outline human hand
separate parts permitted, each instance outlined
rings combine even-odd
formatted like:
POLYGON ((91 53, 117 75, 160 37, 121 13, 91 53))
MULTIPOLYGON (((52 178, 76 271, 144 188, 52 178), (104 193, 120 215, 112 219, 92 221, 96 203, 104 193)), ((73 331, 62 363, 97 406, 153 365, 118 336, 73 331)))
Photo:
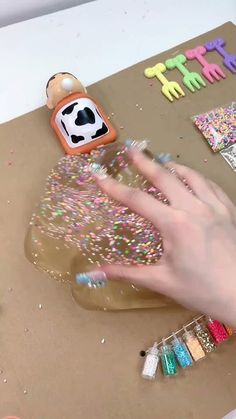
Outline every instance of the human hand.
POLYGON ((220 187, 193 170, 173 162, 162 165, 156 164, 134 148, 129 152, 130 157, 137 168, 151 183, 162 191, 170 202, 169 206, 163 204, 150 195, 138 189, 133 189, 119 183, 110 177, 95 175, 99 186, 110 196, 151 222, 162 234, 164 245, 164 254, 158 265, 140 266, 108 265, 102 267, 100 271, 91 273, 93 278, 104 280, 105 276, 109 279, 126 281, 167 295, 185 306, 213 316, 232 325, 236 325, 236 208, 220 187), (192 194, 178 177, 184 178, 194 192, 192 194), (177 175, 170 172, 167 168, 173 168, 177 175))

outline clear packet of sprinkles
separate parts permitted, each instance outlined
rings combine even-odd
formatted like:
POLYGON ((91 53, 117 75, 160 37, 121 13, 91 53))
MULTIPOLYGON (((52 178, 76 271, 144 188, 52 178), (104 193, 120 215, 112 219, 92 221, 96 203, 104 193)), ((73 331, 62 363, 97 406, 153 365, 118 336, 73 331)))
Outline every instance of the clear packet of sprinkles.
POLYGON ((231 102, 233 103, 225 105, 216 108, 208 112, 196 115, 192 119, 199 130, 207 141, 213 151, 216 152, 222 150, 236 142, 236 102, 231 102))
POLYGON ((222 156, 234 171, 236 172, 236 143, 232 145, 221 151, 220 153, 222 156))

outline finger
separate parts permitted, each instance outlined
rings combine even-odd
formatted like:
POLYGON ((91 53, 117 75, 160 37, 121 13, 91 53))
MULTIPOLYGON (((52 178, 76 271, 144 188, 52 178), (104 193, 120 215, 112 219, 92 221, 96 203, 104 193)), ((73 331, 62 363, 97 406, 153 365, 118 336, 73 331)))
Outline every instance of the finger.
POLYGON ((168 270, 164 265, 142 266, 128 266, 122 265, 116 264, 118 265, 108 265, 101 268, 105 274, 108 280, 120 281, 133 284, 141 287, 151 289, 160 292, 167 295, 169 291, 168 270))
POLYGON ((169 206, 162 203, 149 194, 138 189, 132 188, 122 184, 118 182, 110 177, 99 177, 99 175, 94 175, 96 178, 98 183, 102 190, 115 200, 119 202, 144 218, 150 221, 155 226, 159 228, 164 236, 166 232, 168 224, 172 221, 174 215, 174 211, 169 206))
MULTIPOLYGON (((174 207, 184 209, 188 209, 196 198, 193 195, 192 196, 182 182, 175 176, 168 171, 164 166, 152 161, 143 154, 135 150, 130 150, 130 156, 135 165, 140 173, 141 173, 156 187, 160 189, 174 207)), ((172 161, 169 166, 172 167, 172 161)))
POLYGON ((213 191, 209 184, 208 180, 201 175, 201 174, 194 170, 186 166, 171 162, 166 164, 166 166, 174 168, 179 176, 184 178, 195 194, 200 200, 214 207, 219 204, 219 200, 213 191))
POLYGON ((217 197, 226 207, 230 212, 233 217, 233 218, 236 222, 236 208, 232 201, 230 199, 220 186, 215 183, 214 181, 210 180, 209 181, 210 185, 212 189, 217 197))

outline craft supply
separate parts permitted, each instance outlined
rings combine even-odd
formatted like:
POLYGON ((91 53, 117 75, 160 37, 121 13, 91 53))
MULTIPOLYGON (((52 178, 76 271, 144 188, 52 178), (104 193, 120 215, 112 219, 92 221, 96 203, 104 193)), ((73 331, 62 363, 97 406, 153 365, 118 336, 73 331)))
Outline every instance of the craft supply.
POLYGON ((177 366, 175 356, 173 351, 171 348, 171 346, 166 344, 165 341, 166 340, 163 340, 163 344, 161 350, 161 360, 162 368, 164 376, 172 376, 177 374, 177 366))
POLYGON ((224 66, 229 70, 234 73, 236 72, 236 55, 227 52, 224 47, 225 45, 225 40, 222 38, 217 38, 213 40, 208 42, 204 45, 207 51, 213 51, 215 50, 224 58, 223 61, 224 66))
POLYGON ((213 352, 216 348, 216 346, 210 334, 207 330, 206 328, 199 324, 197 324, 194 329, 195 334, 203 348, 206 353, 208 353, 213 352))
POLYGON ((214 320, 210 318, 208 320, 207 327, 211 334, 213 338, 216 343, 220 343, 228 339, 228 334, 222 323, 221 324, 218 320, 214 320))
MULTIPOLYGON (((159 343, 155 342, 153 346, 145 351, 140 351, 140 356, 144 356, 147 354, 153 354, 158 357, 160 346, 160 354, 163 374, 164 376, 175 375, 177 372, 177 368, 176 359, 181 368, 186 368, 195 362, 205 357, 206 353, 210 353, 216 349, 216 344, 224 341, 231 335, 235 333, 233 329, 223 325, 218 321, 202 315, 187 324, 167 337, 163 338, 159 343), (194 330, 190 329, 193 324, 195 324, 194 330), (167 343, 171 339, 171 345, 167 343), (200 319, 202 323, 199 323, 200 319), (180 334, 182 336, 176 336, 180 334)), ((159 359, 153 358, 145 360, 144 368, 150 369, 151 373, 144 374, 144 378, 154 379, 157 366, 159 359)))
POLYGON ((159 63, 154 66, 149 68, 145 68, 144 75, 148 78, 152 78, 156 77, 162 84, 162 92, 169 100, 169 101, 173 102, 173 96, 177 99, 182 96, 182 97, 186 95, 178 83, 174 81, 168 81, 166 77, 162 74, 166 71, 166 67, 163 63, 159 63))
POLYGON ((183 78, 183 82, 188 89, 192 92, 195 92, 195 87, 199 90, 201 86, 205 87, 207 85, 206 84, 200 75, 196 72, 191 72, 186 68, 185 64, 187 60, 185 56, 186 55, 180 54, 173 58, 166 60, 165 64, 167 69, 171 70, 175 68, 176 68, 181 72, 184 77, 183 78))
POLYGON ((231 102, 233 103, 227 105, 216 108, 208 112, 197 115, 192 118, 195 124, 198 128, 214 152, 221 150, 232 144, 236 141, 236 102, 231 102))
POLYGON ((147 355, 145 361, 142 373, 142 377, 149 380, 153 380, 155 379, 157 367, 159 362, 159 358, 158 354, 159 352, 157 348, 157 343, 155 342, 152 348, 149 350, 147 355))
POLYGON ((225 325, 224 326, 228 335, 231 336, 235 333, 235 329, 232 328, 232 327, 225 325))
POLYGON ((51 117, 51 125, 67 154, 75 154, 88 152, 95 147, 109 143, 115 140, 117 135, 113 126, 102 108, 93 98, 88 95, 86 90, 78 79, 70 73, 58 73, 51 77, 48 82, 46 88, 47 98, 47 104, 50 109, 55 108, 51 117))
POLYGON ((236 170, 236 144, 232 144, 234 145, 231 145, 220 152, 221 155, 235 172, 236 170))
POLYGON ((205 353, 197 338, 191 330, 187 330, 185 327, 185 331, 183 335, 183 338, 189 350, 194 361, 197 361, 205 357, 205 353))
POLYGON ((226 77, 222 70, 221 69, 217 64, 210 63, 203 57, 206 53, 206 48, 203 46, 198 46, 193 49, 189 50, 188 49, 185 53, 186 57, 190 60, 196 59, 202 66, 202 70, 201 70, 203 75, 210 83, 214 83, 214 79, 218 81, 222 78, 226 77))
POLYGON ((177 337, 174 333, 173 335, 172 346, 176 357, 180 366, 183 368, 185 368, 192 365, 193 363, 191 356, 188 350, 186 345, 180 337, 178 339, 177 337))

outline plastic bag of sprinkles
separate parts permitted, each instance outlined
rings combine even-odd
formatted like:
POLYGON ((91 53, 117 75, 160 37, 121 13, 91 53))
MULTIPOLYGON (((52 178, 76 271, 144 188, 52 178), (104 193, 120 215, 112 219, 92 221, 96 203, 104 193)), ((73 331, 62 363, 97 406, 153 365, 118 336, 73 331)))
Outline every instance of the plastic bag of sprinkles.
POLYGON ((207 112, 194 116, 192 119, 199 130, 207 141, 213 151, 216 152, 222 150, 236 142, 236 102, 232 102, 232 103, 222 106, 216 108, 207 112))

